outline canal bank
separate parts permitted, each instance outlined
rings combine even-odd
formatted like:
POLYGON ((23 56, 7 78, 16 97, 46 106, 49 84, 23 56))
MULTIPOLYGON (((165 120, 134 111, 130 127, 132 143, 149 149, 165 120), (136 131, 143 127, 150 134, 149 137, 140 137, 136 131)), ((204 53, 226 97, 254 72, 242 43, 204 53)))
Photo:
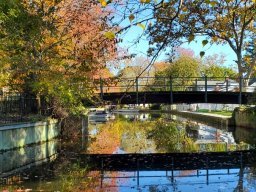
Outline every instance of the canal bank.
MULTIPOLYGON (((214 186, 214 189, 219 189, 226 180, 232 181, 230 185, 225 185, 225 189, 229 191, 233 191, 237 184, 239 169, 234 165, 252 167, 252 165, 246 163, 247 157, 244 153, 248 149, 248 145, 243 143, 244 139, 240 137, 241 143, 235 143, 233 137, 232 133, 199 123, 197 128, 193 127, 189 127, 179 121, 185 119, 169 114, 148 114, 148 120, 137 118, 143 114, 115 114, 116 118, 105 122, 88 121, 88 127, 86 127, 87 119, 67 119, 62 122, 64 132, 69 135, 69 140, 57 140, 57 143, 46 143, 40 146, 28 147, 22 148, 13 153, 13 150, 7 152, 2 165, 9 164, 8 169, 3 166, 2 169, 4 176, 8 175, 10 169, 15 169, 10 165, 16 163, 18 167, 18 172, 11 175, 7 178, 2 179, 2 189, 0 180, 0 189, 16 190, 19 189, 30 189, 34 191, 96 191, 137 191, 138 188, 145 189, 142 191, 162 191, 162 189, 169 190, 173 189, 172 180, 177 182, 177 189, 180 191, 215 191, 208 187, 214 186), (33 166, 25 170, 19 168, 23 167, 20 162, 15 162, 15 159, 24 158, 26 164, 31 162, 32 158, 41 162, 37 155, 44 157, 38 152, 46 153, 54 158, 55 148, 57 152, 56 160, 33 166), (221 154, 220 157, 212 160, 205 152, 212 152, 221 154), (91 158, 93 165, 88 164, 89 162, 83 157, 92 157, 96 155, 100 157, 99 160, 91 158), (177 153, 182 160, 168 156, 164 155, 168 153, 177 153), (243 150, 235 159, 231 154, 233 150, 243 150), (100 165, 100 172, 92 166, 95 165, 100 165), (191 152, 199 152, 198 156, 196 154, 192 157, 191 152), (194 167, 196 161, 202 167, 194 167), (136 168, 136 174, 131 170, 132 166, 136 168), (11 178, 19 178, 19 181, 12 181, 11 178), (114 167, 119 166, 122 173, 114 167), (28 161, 25 154, 30 154, 28 161), (141 158, 134 159, 134 156, 140 156, 141 158), (174 117, 174 121, 170 121, 170 117, 174 117), (241 165, 240 157, 244 157, 241 165), (154 158, 161 155, 163 158, 154 158), (110 173, 108 167, 112 167, 110 173), (200 155, 205 155, 201 159, 200 155), (143 168, 147 166, 147 171, 143 168), (12 161, 7 160, 9 157, 12 161), (201 143, 204 139, 205 143, 201 143)), ((245 182, 246 189, 250 187, 247 181, 247 175, 243 174, 240 179, 245 182)), ((247 159, 254 162, 255 156, 249 155, 247 159)), ((247 173, 252 175, 252 171, 247 173)))
POLYGON ((54 119, 50 119, 45 121, 40 121, 32 123, 22 123, 14 124, 10 125, 0 126, 0 152, 14 149, 37 143, 48 141, 57 137, 60 133, 60 123, 58 120, 54 119))
POLYGON ((169 110, 140 110, 140 112, 144 112, 169 113, 176 115, 182 116, 182 117, 190 119, 194 119, 201 122, 205 123, 209 125, 218 126, 219 128, 232 127, 239 127, 248 129, 252 130, 256 130, 256 107, 249 107, 241 106, 243 107, 238 107, 233 110, 232 116, 227 116, 216 114, 187 111, 169 110))
POLYGON ((225 130, 234 126, 233 122, 230 116, 226 116, 214 114, 204 113, 195 112, 187 111, 167 110, 142 110, 139 112, 148 112, 165 113, 169 113, 171 114, 180 116, 191 120, 195 120, 206 124, 211 126, 215 126, 219 128, 220 129, 225 130))
POLYGON ((233 111, 232 118, 234 124, 238 127, 240 127, 254 130, 255 132, 256 128, 256 107, 249 107, 244 106, 237 108, 233 111))

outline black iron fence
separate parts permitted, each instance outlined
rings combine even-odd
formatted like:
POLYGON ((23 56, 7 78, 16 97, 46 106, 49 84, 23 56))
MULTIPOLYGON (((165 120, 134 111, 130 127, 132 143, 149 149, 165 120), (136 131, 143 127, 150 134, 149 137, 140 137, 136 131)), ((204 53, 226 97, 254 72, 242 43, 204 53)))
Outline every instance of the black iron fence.
MULTIPOLYGON (((205 97, 204 102, 208 103, 208 93, 211 92, 227 92, 225 93, 235 92, 239 94, 238 98, 239 102, 237 103, 242 104, 242 100, 243 94, 249 93, 249 95, 254 95, 251 93, 256 92, 256 78, 247 78, 239 77, 235 78, 225 77, 168 77, 157 76, 155 77, 117 78, 115 79, 100 79, 96 82, 98 86, 95 92, 100 94, 101 98, 103 98, 104 94, 115 93, 136 93, 136 102, 138 105, 139 93, 144 93, 168 92, 171 96, 171 100, 173 100, 173 93, 189 92, 204 93, 205 97)), ((250 98, 250 103, 255 102, 255 98, 250 98)))
POLYGON ((41 116, 49 115, 50 114, 50 110, 49 106, 45 100, 46 99, 39 99, 33 96, 32 96, 14 93, 16 94, 10 94, 0 95, 0 125, 18 122, 30 121, 41 116))
POLYGON ((147 77, 125 78, 120 78, 112 80, 108 79, 99 79, 100 82, 95 81, 99 86, 97 90, 99 92, 102 94, 106 93, 121 92, 130 92, 145 91, 149 92, 162 91, 182 91, 186 92, 191 91, 205 91, 210 92, 214 91, 227 92, 252 92, 256 91, 256 78, 245 78, 239 77, 237 78, 219 77, 168 77, 156 76, 158 77, 147 77))

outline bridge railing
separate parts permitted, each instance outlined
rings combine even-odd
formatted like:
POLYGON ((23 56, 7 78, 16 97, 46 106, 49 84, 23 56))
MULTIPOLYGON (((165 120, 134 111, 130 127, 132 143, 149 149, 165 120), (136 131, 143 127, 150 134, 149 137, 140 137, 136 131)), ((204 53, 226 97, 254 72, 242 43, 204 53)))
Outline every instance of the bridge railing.
POLYGON ((106 79, 102 79, 98 80, 97 92, 102 94, 107 93, 114 93, 137 92, 146 92, 169 91, 198 91, 209 92, 213 91, 230 92, 254 92, 256 89, 256 82, 253 82, 254 79, 244 78, 239 78, 217 77, 140 77, 136 78, 128 78, 106 79))

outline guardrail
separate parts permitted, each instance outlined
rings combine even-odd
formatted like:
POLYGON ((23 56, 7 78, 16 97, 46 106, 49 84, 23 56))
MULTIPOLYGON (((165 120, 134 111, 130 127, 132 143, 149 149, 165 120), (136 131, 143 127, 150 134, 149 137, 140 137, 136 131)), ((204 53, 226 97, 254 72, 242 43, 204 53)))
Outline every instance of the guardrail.
POLYGON ((47 108, 47 103, 43 100, 41 100, 41 106, 39 110, 38 104, 38 100, 34 97, 16 93, 14 94, 0 95, 0 125, 8 124, 11 123, 28 121, 31 120, 29 116, 38 114, 45 115, 49 114, 49 110, 47 108))
POLYGON ((100 94, 102 99, 104 94, 109 93, 125 93, 136 92, 137 96, 139 92, 170 92, 171 96, 173 92, 204 92, 205 96, 205 100, 207 103, 207 92, 239 92, 240 103, 241 103, 242 93, 247 92, 254 92, 256 89, 256 80, 252 78, 246 78, 238 77, 240 78, 217 77, 209 77, 205 76, 203 77, 147 77, 125 78, 114 78, 102 79, 102 78, 95 80, 95 84, 99 86, 96 89, 96 93, 100 94))

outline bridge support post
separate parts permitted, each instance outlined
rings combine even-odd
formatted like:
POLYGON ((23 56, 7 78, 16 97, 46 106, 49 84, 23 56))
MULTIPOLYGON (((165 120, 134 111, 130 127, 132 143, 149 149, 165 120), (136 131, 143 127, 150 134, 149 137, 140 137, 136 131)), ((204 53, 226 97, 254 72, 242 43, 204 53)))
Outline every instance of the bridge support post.
POLYGON ((100 94, 102 101, 103 99, 103 81, 101 77, 100 79, 100 94))
POLYGON ((102 157, 101 160, 101 189, 103 185, 104 175, 104 161, 102 157))
POLYGON ((138 85, 139 87, 138 82, 138 77, 136 77, 136 83, 135 81, 136 85, 136 103, 138 107, 139 103, 139 95, 138 94, 139 90, 138 87, 139 89, 138 85))
POLYGON ((225 78, 226 84, 226 92, 228 92, 228 77, 225 78))
POLYGON ((173 184, 174 181, 174 157, 172 157, 172 166, 171 175, 172 173, 171 180, 173 184))
POLYGON ((167 91, 168 89, 166 78, 165 76, 164 78, 164 90, 167 91))
POLYGON ((170 77, 170 104, 173 104, 173 79, 174 78, 170 77))
POLYGON ((242 87, 243 80, 241 75, 239 78, 239 101, 238 101, 241 106, 242 103, 242 91, 243 85, 242 87))
POLYGON ((207 84, 207 76, 205 76, 205 100, 204 98, 205 102, 206 104, 208 101, 207 88, 208 87, 207 84))
POLYGON ((195 79, 195 91, 198 91, 198 81, 199 80, 195 79))
POLYGON ((139 159, 137 159, 137 186, 139 186, 140 185, 139 178, 140 177, 139 172, 139 159))

